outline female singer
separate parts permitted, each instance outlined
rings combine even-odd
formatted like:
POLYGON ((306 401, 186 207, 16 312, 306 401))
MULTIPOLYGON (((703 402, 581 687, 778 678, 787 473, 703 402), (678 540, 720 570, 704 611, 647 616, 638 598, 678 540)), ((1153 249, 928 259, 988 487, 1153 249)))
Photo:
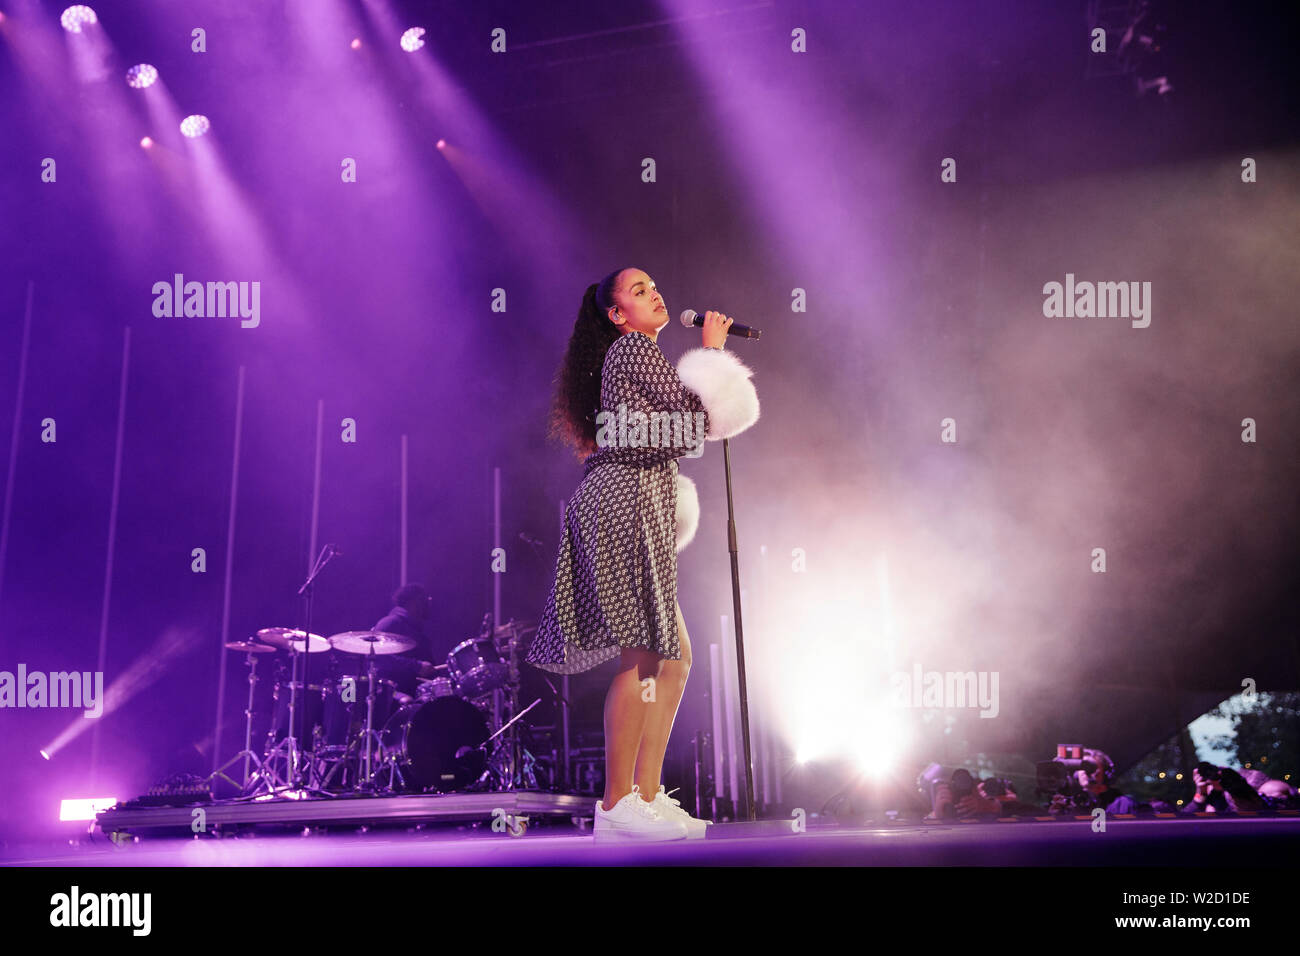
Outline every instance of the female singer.
POLYGON ((703 321, 702 348, 688 351, 674 369, 657 346, 658 334, 669 322, 668 309, 652 278, 639 268, 617 270, 587 289, 559 371, 550 432, 568 442, 585 462, 584 478, 567 504, 555 580, 527 661, 555 673, 575 674, 618 656, 619 665, 605 700, 606 781, 603 800, 596 802, 595 840, 668 840, 704 836, 708 823, 688 815, 660 784, 666 748, 691 665, 691 647, 677 598, 677 551, 691 541, 698 523, 699 502, 693 482, 678 473, 678 457, 701 452, 703 439, 718 440, 738 434, 758 420, 759 406, 748 368, 724 349, 731 318, 710 310, 703 321))

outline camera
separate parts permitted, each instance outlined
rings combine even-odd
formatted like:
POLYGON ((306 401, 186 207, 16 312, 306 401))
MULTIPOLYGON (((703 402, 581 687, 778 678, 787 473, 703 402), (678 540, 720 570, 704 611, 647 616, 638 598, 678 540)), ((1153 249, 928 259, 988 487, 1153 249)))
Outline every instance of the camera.
POLYGON ((1037 792, 1039 797, 1058 803, 1063 803, 1068 807, 1082 807, 1090 803, 1090 796, 1074 774, 1081 769, 1090 777, 1097 771, 1099 765, 1093 761, 1084 757, 1084 747, 1076 744, 1058 745, 1056 759, 1036 762, 1037 792))
POLYGON ((937 763, 931 763, 917 778, 917 789, 928 796, 933 813, 938 817, 953 818, 956 814, 955 804, 967 796, 975 793, 977 784, 971 773, 963 768, 955 769, 949 779, 945 780, 943 767, 937 763))
POLYGON ((1195 765, 1194 769, 1201 777, 1207 781, 1219 781, 1221 776, 1220 768, 1213 764, 1206 762, 1201 762, 1195 765))
POLYGON ((981 781, 985 795, 990 798, 1007 798, 1009 791, 1014 792, 1014 787, 1009 779, 1004 778, 990 777, 981 781))

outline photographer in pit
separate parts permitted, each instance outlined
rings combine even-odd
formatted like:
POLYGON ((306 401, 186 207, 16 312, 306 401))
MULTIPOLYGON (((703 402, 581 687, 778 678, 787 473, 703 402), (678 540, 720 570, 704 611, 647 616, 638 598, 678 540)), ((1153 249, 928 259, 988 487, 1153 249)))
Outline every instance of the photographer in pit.
POLYGON ((988 778, 976 781, 966 769, 958 768, 949 778, 945 778, 942 766, 932 762, 918 778, 918 788, 930 798, 931 812, 925 819, 932 820, 961 818, 980 815, 1006 816, 1013 815, 1034 815, 1042 812, 1040 808, 1019 801, 1012 782, 1004 778, 988 778))
MULTIPOLYGON (((1099 807, 1110 813, 1134 813, 1139 809, 1135 800, 1114 787, 1111 782, 1114 771, 1113 761, 1105 752, 1076 745, 1059 745, 1055 759, 1036 764, 1039 797, 1047 799, 1046 811, 1053 814, 1087 814, 1099 807)), ((1020 800, 1012 783, 1002 777, 977 780, 965 769, 958 769, 947 779, 940 764, 930 764, 917 779, 918 788, 930 798, 931 811, 926 820, 954 819, 980 815, 993 816, 1033 816, 1043 814, 1044 808, 1020 800)))
POLYGON ((1206 813, 1226 813, 1229 809, 1225 792, 1220 784, 1220 771, 1218 767, 1206 762, 1200 762, 1193 769, 1192 774, 1195 791, 1193 796, 1179 812, 1187 814, 1206 813))
POLYGON ((1048 812, 1054 814, 1088 814, 1099 807, 1108 814, 1128 814, 1137 812, 1138 806, 1135 800, 1113 786, 1114 764, 1110 757, 1102 751, 1077 745, 1058 745, 1056 759, 1037 763, 1039 793, 1049 797, 1048 812))
POLYGON ((1203 762, 1197 764, 1193 769, 1194 794, 1181 811, 1185 813, 1225 813, 1243 811, 1260 811, 1269 809, 1269 805, 1242 775, 1232 769, 1203 762))
POLYGON ((1268 810, 1300 809, 1296 788, 1282 780, 1275 779, 1256 769, 1243 769, 1240 774, 1256 792, 1268 810))

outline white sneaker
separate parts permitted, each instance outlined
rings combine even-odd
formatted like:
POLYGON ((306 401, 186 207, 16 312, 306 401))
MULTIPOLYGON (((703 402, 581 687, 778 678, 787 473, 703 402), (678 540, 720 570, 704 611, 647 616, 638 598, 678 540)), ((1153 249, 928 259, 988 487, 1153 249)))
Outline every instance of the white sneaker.
POLYGON ((713 822, 693 817, 681 807, 680 801, 671 797, 671 793, 665 792, 665 787, 661 784, 653 802, 654 806, 661 816, 671 819, 676 819, 686 827, 689 838, 705 838, 707 829, 713 822))
POLYGON ((656 808, 656 804, 643 799, 638 787, 634 786, 631 792, 618 801, 611 810, 605 810, 602 801, 597 801, 595 812, 594 836, 596 843, 621 840, 646 842, 679 840, 688 837, 687 827, 678 819, 662 815, 656 808))

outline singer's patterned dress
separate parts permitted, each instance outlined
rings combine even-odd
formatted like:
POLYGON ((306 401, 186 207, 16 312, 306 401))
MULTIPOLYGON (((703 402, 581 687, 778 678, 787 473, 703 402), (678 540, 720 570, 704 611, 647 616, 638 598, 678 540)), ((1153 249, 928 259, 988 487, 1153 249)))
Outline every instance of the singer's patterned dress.
MULTIPOLYGON (((690 451, 683 447, 602 447, 586 461, 584 478, 567 505, 554 583, 526 661, 540 668, 562 674, 579 673, 618 656, 622 647, 648 650, 668 659, 681 659, 677 628, 676 493, 677 459, 690 451)), ((632 412, 676 411, 696 422, 695 413, 707 413, 698 395, 684 385, 655 342, 641 332, 628 332, 609 347, 601 375, 601 408, 614 413, 621 402, 632 412)))

